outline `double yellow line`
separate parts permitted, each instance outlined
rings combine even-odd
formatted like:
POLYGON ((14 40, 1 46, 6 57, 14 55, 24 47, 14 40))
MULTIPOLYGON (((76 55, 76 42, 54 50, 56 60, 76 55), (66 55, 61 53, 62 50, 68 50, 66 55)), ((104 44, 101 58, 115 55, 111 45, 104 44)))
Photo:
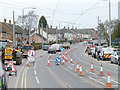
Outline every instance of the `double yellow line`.
POLYGON ((22 75, 21 84, 21 88, 26 88, 27 86, 26 85, 27 75, 28 67, 25 67, 25 68, 22 75))

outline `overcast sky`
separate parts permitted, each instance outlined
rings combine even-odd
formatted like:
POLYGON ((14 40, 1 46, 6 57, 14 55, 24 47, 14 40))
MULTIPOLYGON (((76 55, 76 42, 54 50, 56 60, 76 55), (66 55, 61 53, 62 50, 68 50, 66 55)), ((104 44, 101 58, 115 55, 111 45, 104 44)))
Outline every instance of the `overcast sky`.
MULTIPOLYGON (((74 27, 83 28, 88 28, 92 27, 96 28, 97 27, 98 19, 98 15, 103 23, 106 20, 108 20, 108 4, 109 4, 107 0, 106 1, 104 0, 28 0, 30 1, 26 0, 0 0, 0 21, 4 22, 4 18, 6 18, 8 23, 9 18, 11 21, 12 19, 12 12, 14 9, 15 13, 15 18, 16 20, 19 15, 22 15, 22 9, 24 8, 31 7, 35 7, 36 9, 34 10, 36 14, 40 16, 43 15, 45 16, 47 20, 49 25, 53 25, 53 27, 57 26, 58 26, 58 28, 60 23, 60 27, 66 26, 70 26, 74 25, 74 27), (68 24, 64 23, 66 22, 70 22, 68 24), (76 24, 71 24, 74 23, 76 24)), ((112 17, 112 19, 117 19, 118 17, 118 1, 120 1, 120 0, 111 0, 111 5, 112 13, 111 11, 112 17)), ((25 15, 26 14, 32 9, 26 9, 25 11, 25 15)))

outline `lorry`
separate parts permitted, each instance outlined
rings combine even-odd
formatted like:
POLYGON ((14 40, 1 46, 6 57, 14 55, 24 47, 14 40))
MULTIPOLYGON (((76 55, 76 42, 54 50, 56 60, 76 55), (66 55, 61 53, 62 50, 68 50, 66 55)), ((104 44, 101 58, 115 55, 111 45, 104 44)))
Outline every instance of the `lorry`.
POLYGON ((52 44, 51 47, 54 48, 55 48, 56 52, 60 52, 61 51, 60 44, 52 44))
POLYGON ((31 45, 27 44, 23 44, 22 46, 23 56, 26 57, 27 57, 27 52, 32 49, 33 49, 31 45))
POLYGON ((106 47, 108 48, 102 48, 100 54, 99 53, 99 58, 102 60, 110 60, 111 59, 111 55, 114 51, 114 48, 106 47))

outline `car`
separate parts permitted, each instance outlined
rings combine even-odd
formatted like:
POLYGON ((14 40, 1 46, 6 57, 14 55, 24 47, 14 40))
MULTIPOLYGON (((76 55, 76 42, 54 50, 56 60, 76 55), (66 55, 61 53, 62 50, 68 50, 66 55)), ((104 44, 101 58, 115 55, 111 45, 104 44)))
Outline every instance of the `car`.
POLYGON ((44 51, 48 51, 48 50, 50 46, 51 45, 44 45, 43 48, 44 51))
POLYGON ((56 54, 56 49, 54 47, 50 47, 48 50, 48 54, 51 53, 56 54))
POLYGON ((0 61, 0 89, 5 90, 7 90, 7 86, 8 78, 7 74, 6 74, 4 66, 1 60, 0 61))
POLYGON ((66 43, 68 42, 65 43, 61 46, 66 49, 70 49, 70 43, 66 43))
POLYGON ((111 56, 111 63, 114 63, 119 65, 120 67, 120 51, 116 51, 112 53, 111 56))

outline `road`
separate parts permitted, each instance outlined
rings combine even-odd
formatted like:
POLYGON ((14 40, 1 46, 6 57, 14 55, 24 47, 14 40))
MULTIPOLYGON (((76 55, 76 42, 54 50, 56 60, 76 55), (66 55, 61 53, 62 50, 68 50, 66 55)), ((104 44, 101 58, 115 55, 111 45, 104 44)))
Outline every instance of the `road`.
POLYGON ((36 53, 35 62, 36 60, 34 67, 31 62, 30 67, 27 67, 26 64, 27 58, 24 58, 23 60, 23 64, 19 66, 15 65, 15 66, 17 70, 17 76, 9 76, 8 87, 9 88, 106 88, 107 78, 107 76, 108 72, 109 72, 111 76, 111 81, 113 89, 118 87, 118 66, 110 63, 109 61, 98 61, 90 56, 89 56, 84 52, 86 48, 86 46, 84 46, 81 44, 74 44, 76 45, 71 45, 71 47, 72 51, 67 55, 68 59, 68 62, 65 62, 65 65, 55 65, 55 61, 54 63, 56 57, 60 56, 59 53, 55 54, 52 54, 52 56, 50 59, 50 66, 47 66, 48 57, 49 57, 48 53, 45 51, 40 50, 36 51, 37 55, 36 53), (82 65, 83 71, 84 76, 78 76, 78 73, 74 70, 76 70, 77 62, 78 62, 82 65), (101 63, 103 66, 104 73, 105 75, 103 76, 99 76, 100 69, 101 63), (90 72, 91 61, 92 63, 93 61, 94 73, 90 72), (71 56, 73 60, 73 64, 70 63, 70 60, 71 56), (42 57, 39 56, 42 54, 42 57), (77 47, 77 49, 74 48, 77 47))

